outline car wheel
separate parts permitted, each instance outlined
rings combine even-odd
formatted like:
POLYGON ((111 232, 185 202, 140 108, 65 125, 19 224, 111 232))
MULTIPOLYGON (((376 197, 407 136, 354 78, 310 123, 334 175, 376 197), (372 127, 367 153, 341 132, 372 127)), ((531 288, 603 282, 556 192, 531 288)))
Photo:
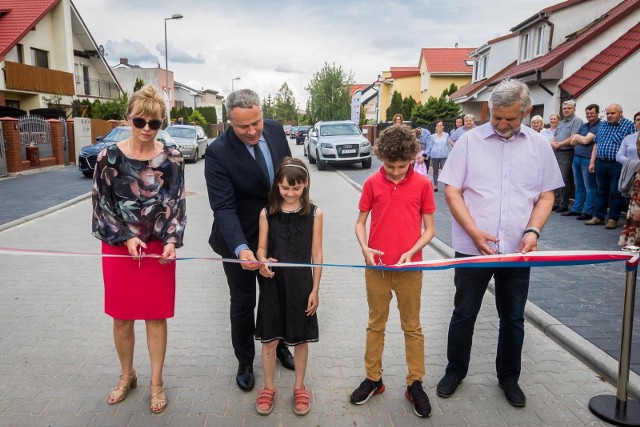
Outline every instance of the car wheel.
MULTIPOLYGON (((310 151, 306 154, 308 154, 309 163, 312 164, 316 164, 316 158, 315 158, 311 155, 310 151)), ((316 155, 317 157, 317 153, 316 151, 316 155)))
POLYGON ((367 169, 371 168, 372 164, 372 160, 370 156, 369 158, 363 161, 362 163, 362 167, 363 169, 367 169))
POLYGON ((199 151, 196 147, 195 155, 194 153, 193 163, 197 163, 200 157, 199 151))
POLYGON ((320 158, 317 152, 316 151, 317 163, 317 167, 319 171, 323 171, 327 169, 327 162, 320 159, 320 158))
POLYGON ((93 172, 83 171, 82 174, 86 177, 92 178, 93 176, 93 172))

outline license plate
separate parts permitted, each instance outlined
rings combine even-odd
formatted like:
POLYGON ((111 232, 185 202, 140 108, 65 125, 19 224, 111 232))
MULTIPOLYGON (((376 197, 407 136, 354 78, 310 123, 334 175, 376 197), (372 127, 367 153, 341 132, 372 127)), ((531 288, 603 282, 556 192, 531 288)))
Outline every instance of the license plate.
POLYGON ((354 154, 356 153, 356 149, 343 149, 342 152, 344 154, 354 154))

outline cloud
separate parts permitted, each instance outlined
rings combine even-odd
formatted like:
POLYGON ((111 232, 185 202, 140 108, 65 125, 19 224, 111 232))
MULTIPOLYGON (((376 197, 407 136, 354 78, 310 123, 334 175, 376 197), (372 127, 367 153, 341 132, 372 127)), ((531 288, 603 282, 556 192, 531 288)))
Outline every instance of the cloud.
POLYGON ((158 63, 158 57, 151 52, 147 47, 140 42, 127 39, 125 39, 121 42, 119 42, 108 40, 105 44, 105 51, 112 59, 112 61, 118 58, 128 58, 130 64, 149 63, 158 63))
MULTIPOLYGON (((173 63, 181 63, 188 64, 192 63, 199 64, 204 64, 205 60, 203 56, 199 53, 195 57, 183 50, 178 49, 174 44, 168 42, 168 47, 170 54, 170 61, 173 63)), ((164 55, 164 43, 156 43, 156 48, 163 57, 164 55)))

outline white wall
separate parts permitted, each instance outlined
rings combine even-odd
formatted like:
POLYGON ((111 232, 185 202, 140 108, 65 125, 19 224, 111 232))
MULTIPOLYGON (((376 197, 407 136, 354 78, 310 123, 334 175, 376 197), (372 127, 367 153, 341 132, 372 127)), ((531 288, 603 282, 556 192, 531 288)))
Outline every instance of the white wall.
POLYGON ((621 0, 590 0, 590 1, 578 4, 553 13, 550 20, 554 24, 554 28, 552 38, 552 48, 554 48, 566 40, 565 36, 574 32, 580 29, 601 16, 606 12, 621 2, 621 0))
POLYGON ((578 98, 578 111, 584 113, 584 107, 589 104, 594 103, 599 104, 602 116, 607 105, 614 103, 618 103, 623 106, 624 117, 631 119, 636 112, 640 111, 640 102, 637 89, 631 90, 630 83, 633 76, 637 76, 638 70, 640 70, 640 53, 637 52, 602 79, 578 98))

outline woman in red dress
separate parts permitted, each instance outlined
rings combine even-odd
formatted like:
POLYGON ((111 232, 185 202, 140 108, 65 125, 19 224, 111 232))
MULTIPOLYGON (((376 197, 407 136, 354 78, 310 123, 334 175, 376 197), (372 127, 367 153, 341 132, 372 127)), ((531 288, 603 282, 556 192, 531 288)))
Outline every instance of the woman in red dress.
POLYGON ((167 147, 155 139, 165 116, 165 102, 155 88, 147 86, 130 96, 127 112, 132 131, 131 137, 104 149, 98 157, 95 168, 92 194, 93 206, 92 232, 102 243, 105 298, 105 313, 113 317, 113 329, 115 345, 121 366, 121 373, 118 383, 109 394, 107 403, 114 405, 125 399, 128 390, 137 387, 137 376, 133 366, 134 345, 135 341, 134 322, 139 319, 146 321, 147 343, 151 360, 150 410, 158 414, 166 408, 167 401, 164 391, 162 374, 167 344, 167 318, 173 317, 175 301, 175 265, 176 249, 182 246, 186 217, 183 158, 178 150, 167 147))

